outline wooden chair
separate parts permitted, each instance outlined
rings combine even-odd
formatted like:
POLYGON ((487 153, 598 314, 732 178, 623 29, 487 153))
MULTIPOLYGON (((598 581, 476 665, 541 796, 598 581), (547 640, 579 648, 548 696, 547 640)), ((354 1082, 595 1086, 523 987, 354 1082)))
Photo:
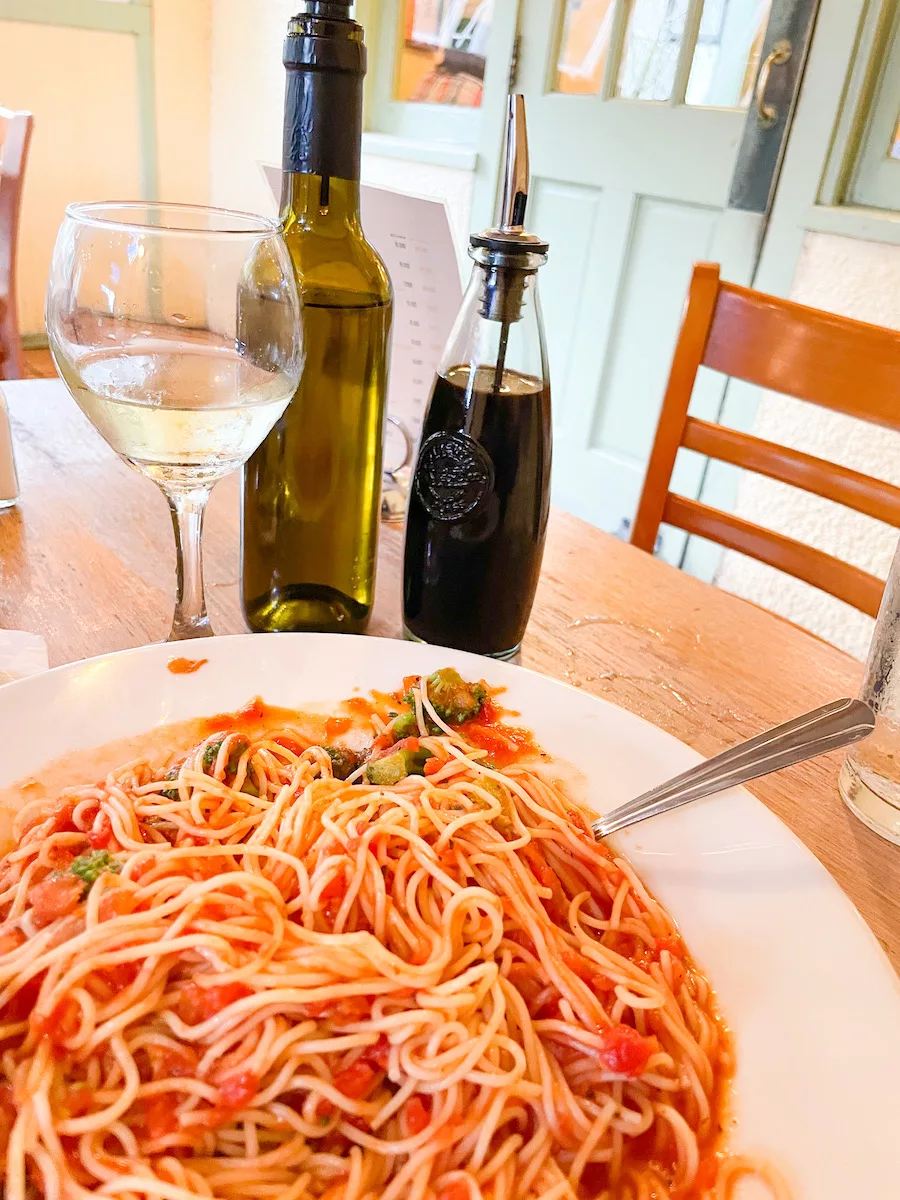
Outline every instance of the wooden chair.
POLYGON ((900 528, 900 488, 804 453, 687 415, 696 376, 700 364, 723 374, 900 432, 900 333, 838 316, 721 281, 718 265, 703 263, 695 265, 684 318, 630 542, 652 554, 660 524, 666 523, 772 565, 839 598, 874 617, 877 613, 884 585, 880 579, 827 553, 738 517, 668 491, 678 449, 684 447, 795 486, 900 528))
POLYGON ((32 114, 25 112, 12 112, 0 107, 0 379, 17 379, 23 376, 24 368, 16 302, 16 255, 22 187, 33 122, 32 114))

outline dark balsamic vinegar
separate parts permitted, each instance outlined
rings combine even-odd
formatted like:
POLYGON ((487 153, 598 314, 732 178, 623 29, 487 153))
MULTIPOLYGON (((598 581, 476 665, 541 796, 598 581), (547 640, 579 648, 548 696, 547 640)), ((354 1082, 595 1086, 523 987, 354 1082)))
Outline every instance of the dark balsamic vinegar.
POLYGON ((409 500, 404 571, 404 614, 408 633, 424 641, 498 657, 512 656, 521 644, 539 578, 549 508, 551 455, 550 386, 544 380, 513 371, 463 365, 452 368, 437 377, 426 417, 409 500))

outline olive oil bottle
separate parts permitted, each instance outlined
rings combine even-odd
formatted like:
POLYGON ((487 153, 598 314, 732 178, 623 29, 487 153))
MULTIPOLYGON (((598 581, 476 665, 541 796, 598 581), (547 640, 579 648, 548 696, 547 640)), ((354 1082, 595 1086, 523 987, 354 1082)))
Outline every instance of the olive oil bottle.
POLYGON ((373 603, 382 480, 382 447, 392 306, 391 286, 383 263, 364 237, 359 213, 362 86, 367 60, 362 27, 349 17, 350 0, 301 0, 299 13, 290 20, 284 55, 287 77, 284 132, 282 216, 285 239, 294 264, 303 307, 305 370, 297 391, 280 421, 245 467, 242 512, 243 604, 247 621, 255 630, 361 632, 368 622, 373 603))

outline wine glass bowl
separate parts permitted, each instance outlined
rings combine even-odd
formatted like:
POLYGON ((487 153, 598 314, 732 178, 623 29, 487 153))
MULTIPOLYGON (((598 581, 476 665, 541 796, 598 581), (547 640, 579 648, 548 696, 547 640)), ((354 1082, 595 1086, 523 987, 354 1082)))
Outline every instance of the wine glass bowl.
POLYGON ((70 204, 58 234, 51 267, 46 310, 49 340, 55 363, 71 394, 102 436, 125 461, 160 485, 169 503, 176 532, 178 591, 171 640, 211 634, 203 593, 200 536, 204 507, 211 488, 220 478, 241 466, 267 435, 297 390, 302 368, 300 304, 289 257, 276 222, 246 214, 183 204, 70 204))

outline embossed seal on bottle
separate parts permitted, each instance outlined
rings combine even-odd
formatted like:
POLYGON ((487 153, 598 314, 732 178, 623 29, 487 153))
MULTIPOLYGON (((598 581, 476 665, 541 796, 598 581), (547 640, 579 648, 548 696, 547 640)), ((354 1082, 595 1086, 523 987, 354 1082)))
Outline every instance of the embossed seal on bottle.
POLYGON ((429 436, 422 446, 415 475, 415 489, 423 505, 433 518, 444 521, 458 520, 474 512, 494 486, 494 468, 490 457, 481 445, 467 434, 460 432, 438 433, 429 436))

